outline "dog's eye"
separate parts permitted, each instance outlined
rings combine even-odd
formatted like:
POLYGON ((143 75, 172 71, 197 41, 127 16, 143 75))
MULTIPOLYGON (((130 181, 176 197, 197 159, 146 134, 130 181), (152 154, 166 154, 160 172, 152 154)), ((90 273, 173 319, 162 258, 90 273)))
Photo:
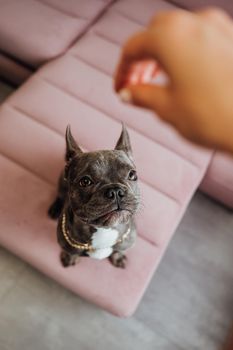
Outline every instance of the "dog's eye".
POLYGON ((135 170, 131 170, 128 175, 128 179, 131 181, 136 181, 137 179, 137 174, 135 170))
POLYGON ((87 176, 85 176, 81 178, 79 182, 80 187, 85 187, 89 186, 93 184, 93 181, 87 176))

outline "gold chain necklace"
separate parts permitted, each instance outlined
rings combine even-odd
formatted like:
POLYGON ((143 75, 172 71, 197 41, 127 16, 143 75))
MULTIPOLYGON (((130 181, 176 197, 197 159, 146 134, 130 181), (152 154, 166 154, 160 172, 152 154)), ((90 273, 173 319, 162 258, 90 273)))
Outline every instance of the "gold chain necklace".
MULTIPOLYGON (((78 242, 70 236, 70 233, 68 229, 66 229, 66 217, 65 213, 63 213, 62 220, 62 232, 63 236, 68 244, 72 247, 81 250, 85 250, 91 252, 92 252, 98 249, 105 249, 103 248, 93 248, 91 244, 92 243, 82 243, 78 242)), ((117 240, 115 244, 117 244, 121 243, 126 239, 130 232, 130 226, 125 233, 121 236, 121 238, 117 240)), ((105 247, 108 248, 110 247, 105 247)))

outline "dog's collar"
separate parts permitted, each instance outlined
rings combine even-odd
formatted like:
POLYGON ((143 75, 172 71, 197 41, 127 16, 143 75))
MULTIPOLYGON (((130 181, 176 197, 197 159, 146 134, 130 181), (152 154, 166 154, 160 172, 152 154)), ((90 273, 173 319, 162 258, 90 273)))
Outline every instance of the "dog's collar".
MULTIPOLYGON (((70 232, 69 231, 66 227, 66 215, 67 214, 63 213, 62 218, 62 233, 64 238, 69 245, 73 248, 84 251, 93 252, 96 250, 98 249, 96 248, 94 248, 91 243, 82 243, 77 241, 70 236, 70 232)), ((117 240, 115 244, 123 243, 124 241, 128 236, 130 232, 130 226, 125 233, 117 240)))

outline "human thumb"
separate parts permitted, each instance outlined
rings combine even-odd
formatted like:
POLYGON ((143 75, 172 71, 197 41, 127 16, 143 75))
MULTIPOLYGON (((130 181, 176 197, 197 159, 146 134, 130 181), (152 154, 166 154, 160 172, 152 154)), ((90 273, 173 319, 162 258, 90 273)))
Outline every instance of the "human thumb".
POLYGON ((126 87, 119 91, 119 96, 122 101, 126 103, 130 103, 134 105, 138 106, 152 110, 157 113, 161 116, 163 116, 167 110, 170 103, 169 92, 167 87, 162 86, 158 86, 150 84, 138 84, 136 85, 131 85, 126 87))

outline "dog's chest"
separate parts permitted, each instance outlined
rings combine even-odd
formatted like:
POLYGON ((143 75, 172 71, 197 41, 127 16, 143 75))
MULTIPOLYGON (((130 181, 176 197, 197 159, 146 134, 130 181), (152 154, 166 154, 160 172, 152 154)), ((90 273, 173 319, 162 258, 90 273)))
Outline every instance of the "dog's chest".
POLYGON ((100 259, 100 260, 108 257, 112 254, 113 250, 113 248, 112 248, 116 243, 118 239, 119 233, 116 229, 108 228, 107 229, 103 228, 98 228, 96 232, 93 234, 92 239, 92 246, 94 249, 94 251, 88 253, 89 256, 96 259, 100 259))

